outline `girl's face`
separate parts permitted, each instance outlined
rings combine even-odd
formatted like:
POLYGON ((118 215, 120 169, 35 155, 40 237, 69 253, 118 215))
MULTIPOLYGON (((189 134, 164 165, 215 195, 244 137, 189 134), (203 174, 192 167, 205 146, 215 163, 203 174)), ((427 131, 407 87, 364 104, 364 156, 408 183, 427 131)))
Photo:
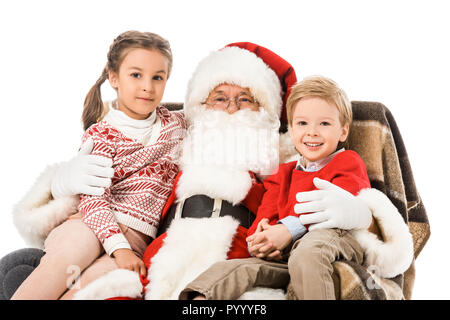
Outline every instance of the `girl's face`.
POLYGON ((112 87, 117 90, 118 109, 122 111, 130 117, 139 120, 146 119, 156 108, 161 102, 167 81, 168 71, 168 59, 158 51, 139 48, 134 48, 127 51, 117 73, 109 71, 109 80, 112 87))
POLYGON ((349 124, 342 126, 339 117, 339 112, 336 106, 327 102, 326 100, 314 96, 302 98, 295 106, 292 124, 290 131, 291 137, 297 150, 305 159, 307 163, 317 161, 324 158, 333 153, 336 149, 339 141, 343 142, 347 137, 349 130, 349 124))

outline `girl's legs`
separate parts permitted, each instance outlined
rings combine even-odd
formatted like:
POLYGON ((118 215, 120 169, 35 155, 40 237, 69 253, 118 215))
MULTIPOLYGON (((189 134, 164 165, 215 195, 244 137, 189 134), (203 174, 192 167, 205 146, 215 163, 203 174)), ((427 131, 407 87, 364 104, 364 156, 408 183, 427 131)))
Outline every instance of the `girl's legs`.
POLYGON ((84 270, 79 278, 75 284, 60 297, 60 300, 72 300, 75 294, 80 290, 86 287, 90 283, 95 280, 111 271, 118 269, 118 267, 113 258, 104 253, 89 266, 84 270))
POLYGON ((81 221, 81 214, 75 214, 59 226, 52 230, 44 243, 45 253, 38 266, 17 290, 11 299, 58 299, 67 289, 70 286, 75 275, 79 274, 95 260, 104 251, 96 236, 87 225, 81 221))
MULTIPOLYGON (((117 265, 115 262, 114 258, 109 256, 105 253, 84 270, 77 283, 64 294, 60 299, 63 300, 71 300, 78 291, 84 288, 93 281, 113 270, 118 269, 117 265)), ((141 258, 143 255, 147 246, 151 239, 150 237, 128 227, 119 223, 122 232, 127 239, 134 252, 141 258)))

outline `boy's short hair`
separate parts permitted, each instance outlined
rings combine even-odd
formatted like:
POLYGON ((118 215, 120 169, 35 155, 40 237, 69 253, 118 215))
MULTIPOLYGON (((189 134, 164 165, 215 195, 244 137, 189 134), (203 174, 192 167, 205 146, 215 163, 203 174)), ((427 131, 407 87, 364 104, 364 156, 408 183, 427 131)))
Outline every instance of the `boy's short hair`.
POLYGON ((288 122, 289 126, 292 126, 293 116, 295 110, 295 106, 302 98, 314 96, 323 99, 329 103, 337 106, 340 115, 339 118, 342 126, 347 123, 351 124, 352 118, 352 106, 345 92, 338 86, 336 82, 328 78, 321 76, 310 76, 299 82, 292 87, 286 105, 288 122))

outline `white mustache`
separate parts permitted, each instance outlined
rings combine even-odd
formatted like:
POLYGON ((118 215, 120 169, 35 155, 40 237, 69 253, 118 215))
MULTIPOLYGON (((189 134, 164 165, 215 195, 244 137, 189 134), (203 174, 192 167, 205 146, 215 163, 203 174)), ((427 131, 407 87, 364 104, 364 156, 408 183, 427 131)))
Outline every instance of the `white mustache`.
POLYGON ((181 166, 190 165, 200 166, 204 165, 231 168, 239 170, 247 170, 263 174, 270 174, 278 162, 279 138, 278 129, 280 120, 272 118, 263 110, 259 112, 247 110, 241 110, 232 114, 222 111, 210 110, 203 107, 190 115, 188 132, 183 144, 183 151, 181 159, 181 166))

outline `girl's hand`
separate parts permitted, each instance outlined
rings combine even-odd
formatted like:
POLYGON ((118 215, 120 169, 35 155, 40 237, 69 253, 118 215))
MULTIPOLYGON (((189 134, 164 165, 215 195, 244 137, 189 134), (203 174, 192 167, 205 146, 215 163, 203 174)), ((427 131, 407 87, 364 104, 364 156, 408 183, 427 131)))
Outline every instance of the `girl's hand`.
POLYGON ((128 249, 118 249, 113 252, 113 255, 117 264, 120 268, 129 270, 134 271, 141 275, 146 276, 147 270, 144 263, 132 250, 128 249))

